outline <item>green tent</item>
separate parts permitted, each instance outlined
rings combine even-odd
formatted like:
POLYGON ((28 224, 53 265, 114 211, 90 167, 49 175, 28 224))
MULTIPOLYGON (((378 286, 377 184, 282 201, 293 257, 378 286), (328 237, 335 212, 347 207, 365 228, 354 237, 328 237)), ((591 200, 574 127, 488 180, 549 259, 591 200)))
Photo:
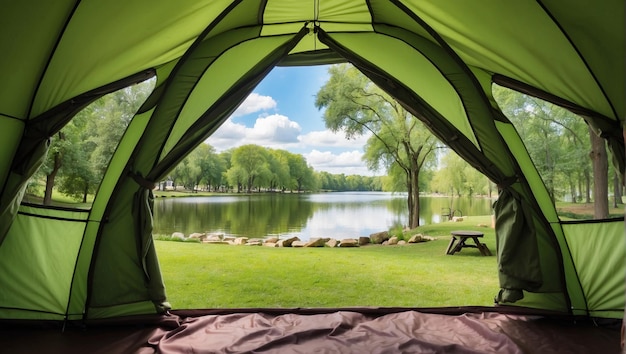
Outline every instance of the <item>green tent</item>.
POLYGON ((350 62, 395 98, 464 159, 499 185, 501 192, 496 208, 501 304, 596 318, 622 318, 624 307, 624 219, 563 223, 515 128, 501 112, 491 94, 493 82, 549 101, 580 115, 607 143, 621 176, 625 175, 624 121, 626 117, 624 7, 623 0, 451 1, 407 0, 274 0, 104 1, 5 1, 0 12, 0 79, 0 306, 0 319, 78 321, 164 313, 169 308, 152 239, 151 188, 192 149, 212 134, 273 67, 350 62), (89 211, 21 205, 27 182, 45 158, 50 138, 85 106, 106 94, 156 75, 156 88, 130 124, 115 153, 89 211))

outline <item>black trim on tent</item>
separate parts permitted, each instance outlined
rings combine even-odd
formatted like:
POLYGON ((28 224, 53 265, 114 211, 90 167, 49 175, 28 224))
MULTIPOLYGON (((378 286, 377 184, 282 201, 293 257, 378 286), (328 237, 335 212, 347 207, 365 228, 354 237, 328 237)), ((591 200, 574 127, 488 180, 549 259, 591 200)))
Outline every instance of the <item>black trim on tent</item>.
MULTIPOLYGON (((54 315, 63 316, 65 315, 62 313, 47 311, 33 309, 29 309, 13 307, 8 307, 2 306, 0 309, 10 310, 21 311, 39 313, 50 314, 54 315)), ((2 322, 1 319, 0 322, 2 322)))
POLYGON ((563 225, 585 224, 605 223, 616 222, 623 222, 625 221, 625 217, 611 217, 609 218, 598 219, 580 220, 574 220, 560 221, 559 223, 563 225))
POLYGON ((29 207, 41 209, 46 209, 63 211, 74 212, 80 212, 89 213, 91 209, 76 208, 60 206, 52 205, 47 205, 37 204, 26 202, 24 202, 20 204, 26 207, 29 207))
POLYGON ((294 53, 289 55, 281 60, 277 65, 283 67, 318 65, 323 65, 345 63, 346 59, 342 57, 335 52, 329 49, 321 49, 323 50, 318 50, 294 53))
POLYGON ((261 0, 257 17, 257 23, 260 25, 262 25, 264 21, 263 22, 264 14, 267 4, 267 0, 261 0))
POLYGON ((4 117, 5 118, 17 120, 25 124, 26 123, 26 119, 19 118, 15 116, 8 114, 7 114, 0 112, 0 117, 4 117))
POLYGON ((90 221, 91 220, 85 219, 77 219, 71 218, 57 217, 44 215, 25 212, 18 212, 19 215, 23 215, 33 217, 47 219, 63 221, 76 222, 86 223, 90 221))

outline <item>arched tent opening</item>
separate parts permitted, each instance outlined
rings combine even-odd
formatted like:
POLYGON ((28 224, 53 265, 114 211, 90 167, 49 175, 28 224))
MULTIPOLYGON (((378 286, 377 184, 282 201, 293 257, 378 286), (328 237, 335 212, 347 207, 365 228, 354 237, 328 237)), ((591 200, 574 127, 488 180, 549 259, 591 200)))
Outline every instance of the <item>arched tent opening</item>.
MULTIPOLYGON (((596 293, 594 275, 584 273, 584 264, 597 255, 617 256, 611 266, 620 266, 619 255, 624 255, 624 243, 594 242, 594 255, 582 252, 585 246, 573 246, 573 238, 587 231, 617 238, 624 220, 583 226, 561 223, 514 127, 500 111, 491 94, 492 82, 543 98, 581 114, 612 150, 617 168, 624 175, 624 80, 623 4, 616 1, 590 5, 583 1, 565 5, 552 1, 511 3, 493 1, 485 5, 399 1, 309 1, 302 3, 257 0, 154 5, 144 0, 123 6, 86 1, 58 4, 12 5, 0 16, 3 22, 23 30, 15 37, 7 32, 0 35, 0 45, 8 54, 0 62, 6 88, 0 92, 0 136, 6 149, 0 158, 0 284, 12 284, 9 292, 0 298, 0 317, 10 319, 85 320, 163 313, 169 309, 152 240, 151 188, 193 148, 213 133, 274 66, 350 62, 424 123, 463 158, 499 185, 501 192, 496 209, 500 284, 499 302, 573 315, 616 318, 623 316, 623 282, 614 282, 611 291, 596 293), (101 95, 153 74, 158 78, 155 90, 131 122, 114 155, 89 212, 76 215, 72 211, 43 209, 17 213, 27 180, 45 156, 48 137, 56 132, 82 107, 101 95), (39 250, 33 258, 22 257, 38 237, 49 237, 49 224, 73 225, 74 248, 65 248, 63 257, 72 258, 61 285, 54 277, 41 280, 41 290, 25 296, 29 276, 18 271, 21 262, 29 262, 28 271, 46 268, 58 251, 39 250), (589 14, 590 20, 580 21, 580 13, 589 14), (30 70, 16 71, 18 64, 27 66, 30 70)), ((616 272, 605 276, 617 279, 624 276, 616 272)))

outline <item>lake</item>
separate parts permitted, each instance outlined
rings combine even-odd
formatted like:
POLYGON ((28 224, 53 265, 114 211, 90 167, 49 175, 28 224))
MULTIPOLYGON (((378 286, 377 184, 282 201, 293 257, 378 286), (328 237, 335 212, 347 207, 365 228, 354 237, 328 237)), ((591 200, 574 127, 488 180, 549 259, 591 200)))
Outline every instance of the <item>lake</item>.
MULTIPOLYGON (((313 237, 356 238, 387 230, 395 226, 407 225, 408 215, 406 203, 406 194, 379 192, 334 192, 332 193, 298 194, 287 194, 231 195, 204 197, 187 197, 157 198, 155 202, 153 234, 169 235, 173 232, 182 232, 188 235, 195 232, 223 233, 228 236, 244 236, 252 238, 271 236, 287 237, 296 236, 305 241, 313 237)), ((462 215, 490 215, 492 200, 487 198, 420 197, 420 225, 437 223, 448 218, 442 216, 446 208, 462 211, 462 215)))

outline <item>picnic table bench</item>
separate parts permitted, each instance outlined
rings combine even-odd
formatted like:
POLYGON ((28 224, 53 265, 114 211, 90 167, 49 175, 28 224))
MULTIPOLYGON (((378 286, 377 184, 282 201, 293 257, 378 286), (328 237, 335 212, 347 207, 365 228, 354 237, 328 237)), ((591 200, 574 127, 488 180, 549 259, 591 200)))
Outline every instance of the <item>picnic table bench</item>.
POLYGON ((462 230, 452 231, 451 234, 452 236, 446 252, 447 255, 452 255, 457 252, 459 252, 464 248, 476 248, 480 251, 483 256, 491 256, 492 254, 486 245, 478 240, 478 238, 482 238, 484 236, 483 232, 462 230), (476 245, 466 244, 467 239, 472 239, 476 245))

